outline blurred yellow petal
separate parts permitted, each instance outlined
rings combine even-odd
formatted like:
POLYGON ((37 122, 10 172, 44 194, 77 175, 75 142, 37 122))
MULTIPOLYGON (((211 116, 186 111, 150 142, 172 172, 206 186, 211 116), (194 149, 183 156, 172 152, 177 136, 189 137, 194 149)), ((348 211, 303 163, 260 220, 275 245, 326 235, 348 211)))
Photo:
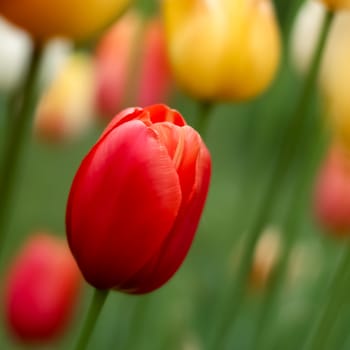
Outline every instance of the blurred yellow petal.
POLYGON ((165 0, 163 4, 163 13, 166 30, 168 53, 174 76, 179 85, 190 94, 195 97, 208 100, 240 100, 253 97, 265 90, 275 75, 280 55, 280 44, 279 33, 271 2, 267 0, 250 1, 244 0, 233 1, 225 0, 218 1, 206 0, 179 1, 165 0))
POLYGON ((94 73, 92 61, 89 56, 81 54, 75 54, 70 57, 62 68, 57 77, 52 83, 40 101, 36 114, 34 126, 35 135, 41 139, 52 142, 60 142, 75 138, 84 133, 92 123, 94 114, 94 73))
POLYGON ((335 10, 350 9, 350 0, 319 0, 323 3, 329 7, 330 9, 335 10))
POLYGON ((111 22, 125 7, 129 2, 129 0, 53 0, 49 1, 45 0, 2 0, 0 3, 0 13, 17 25, 30 32, 33 37, 39 40, 46 40, 51 37, 60 36, 76 39, 84 39, 92 35, 111 22))

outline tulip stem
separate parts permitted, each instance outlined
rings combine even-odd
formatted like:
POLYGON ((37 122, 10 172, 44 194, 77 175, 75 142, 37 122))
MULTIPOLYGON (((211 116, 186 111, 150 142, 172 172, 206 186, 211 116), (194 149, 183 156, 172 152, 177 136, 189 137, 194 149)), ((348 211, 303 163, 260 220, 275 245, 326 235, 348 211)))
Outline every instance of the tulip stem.
POLYGON ((220 320, 210 348, 215 349, 222 349, 228 332, 236 319, 243 299, 248 276, 251 270, 255 247, 259 237, 270 215, 279 193, 283 182, 288 172, 289 166, 295 158, 299 144, 303 135, 302 130, 304 129, 312 98, 315 91, 314 87, 318 74, 321 62, 323 52, 334 15, 332 12, 328 12, 322 30, 313 58, 312 63, 295 110, 286 126, 281 143, 277 150, 276 164, 270 177, 264 186, 257 215, 247 233, 247 242, 243 254, 239 271, 235 282, 229 289, 228 298, 223 316, 220 320))
POLYGON ((214 104, 208 101, 200 101, 198 104, 198 108, 194 127, 201 135, 204 140, 206 138, 211 114, 212 110, 213 110, 214 104))
POLYGON ((0 196, 1 200, 0 207, 0 246, 3 246, 3 242, 5 238, 6 226, 11 202, 14 189, 14 185, 16 181, 22 154, 24 150, 25 143, 31 123, 31 119, 37 99, 38 92, 37 89, 37 78, 39 70, 42 53, 42 47, 35 44, 28 71, 25 79, 21 96, 22 100, 17 100, 17 105, 11 102, 7 117, 14 119, 10 122, 8 121, 9 130, 5 141, 4 150, 0 172, 0 196))
POLYGON ((269 280, 267 289, 259 311, 253 348, 256 349, 264 349, 265 343, 264 344, 266 329, 270 326, 271 320, 274 314, 278 300, 279 293, 287 276, 287 271, 290 256, 298 235, 301 229, 302 217, 305 212, 304 204, 309 196, 310 185, 313 180, 318 161, 319 150, 323 141, 323 134, 318 125, 313 123, 304 130, 304 143, 300 144, 300 148, 305 152, 300 151, 301 159, 297 165, 296 176, 296 181, 288 205, 285 221, 282 225, 282 235, 283 243, 277 264, 269 280), (313 132, 312 139, 306 137, 310 134, 310 129, 313 132))
POLYGON ((347 246, 345 251, 342 256, 338 266, 332 278, 330 285, 330 289, 327 295, 327 301, 325 306, 317 317, 313 329, 306 340, 303 349, 312 350, 321 350, 326 349, 327 343, 328 340, 338 315, 343 305, 348 299, 348 292, 347 283, 350 277, 350 246, 347 246))
POLYGON ((77 350, 85 350, 87 347, 98 318, 109 293, 109 290, 104 290, 94 289, 94 293, 84 322, 83 327, 80 333, 78 340, 74 349, 77 350))

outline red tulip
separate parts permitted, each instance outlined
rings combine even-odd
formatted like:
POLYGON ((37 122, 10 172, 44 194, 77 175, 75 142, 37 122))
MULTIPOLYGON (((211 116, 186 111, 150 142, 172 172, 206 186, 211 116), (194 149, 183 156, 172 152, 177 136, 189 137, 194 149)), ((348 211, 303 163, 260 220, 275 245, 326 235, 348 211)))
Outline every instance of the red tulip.
POLYGON ((118 110, 131 99, 133 103, 143 107, 154 103, 165 102, 169 94, 171 82, 170 73, 165 51, 165 40, 159 19, 148 20, 143 26, 140 16, 135 13, 128 13, 111 28, 102 38, 97 48, 96 57, 96 101, 97 107, 101 114, 109 118, 113 117, 118 110))
POLYGON ((154 105, 146 108, 129 108, 118 114, 110 123, 98 141, 83 160, 73 182, 68 202, 66 217, 66 226, 69 245, 86 280, 95 287, 102 289, 112 288, 134 294, 147 293, 163 285, 177 270, 188 252, 197 227, 208 191, 211 169, 211 162, 209 152, 197 132, 187 125, 180 114, 164 105, 154 105))
POLYGON ((38 234, 31 237, 15 260, 9 272, 5 296, 6 320, 12 332, 21 340, 27 342, 50 340, 59 334, 68 323, 74 306, 77 301, 79 289, 82 280, 81 275, 71 254, 65 243, 59 239, 45 234, 38 234))
POLYGON ((345 235, 350 233, 350 160, 344 150, 338 147, 333 147, 329 153, 320 171, 316 185, 315 192, 315 213, 316 217, 323 227, 339 235, 345 235))

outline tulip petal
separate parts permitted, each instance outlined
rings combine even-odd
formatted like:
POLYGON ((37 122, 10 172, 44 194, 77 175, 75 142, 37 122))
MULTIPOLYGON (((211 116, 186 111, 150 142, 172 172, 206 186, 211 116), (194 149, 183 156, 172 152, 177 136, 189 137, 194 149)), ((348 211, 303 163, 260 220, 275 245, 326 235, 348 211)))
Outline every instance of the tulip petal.
POLYGON ((147 265, 125 284, 123 289, 130 293, 139 294, 146 293, 156 289, 168 281, 181 265, 192 243, 204 205, 208 190, 211 170, 211 163, 209 153, 199 136, 192 128, 186 126, 186 138, 183 157, 181 164, 178 170, 183 197, 182 205, 175 223, 171 231, 156 255, 149 261, 147 265))
POLYGON ((87 281, 98 288, 118 288, 145 265, 159 250, 163 244, 177 217, 182 198, 178 176, 166 149, 159 141, 157 134, 140 121, 130 121, 106 132, 82 162, 73 183, 68 203, 66 222, 68 240, 72 251, 87 281))
POLYGON ((170 108, 163 104, 155 104, 157 105, 152 105, 145 108, 144 107, 144 111, 148 112, 148 115, 152 123, 165 122, 170 122, 178 126, 183 126, 187 124, 179 112, 174 109, 170 109, 170 108))

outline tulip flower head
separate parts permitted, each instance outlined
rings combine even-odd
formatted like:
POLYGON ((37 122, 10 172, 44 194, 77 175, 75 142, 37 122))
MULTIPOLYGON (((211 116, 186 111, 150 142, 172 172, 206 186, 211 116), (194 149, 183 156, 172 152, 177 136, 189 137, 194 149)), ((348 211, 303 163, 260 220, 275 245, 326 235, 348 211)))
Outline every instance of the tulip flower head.
POLYGON ((16 258, 9 272, 6 288, 5 301, 6 322, 14 335, 23 342, 42 342, 50 340, 58 335, 68 323, 77 300, 81 282, 81 275, 71 254, 65 243, 59 239, 45 234, 36 234, 28 240, 20 253, 16 258))
POLYGON ((46 40, 50 38, 60 36, 79 40, 83 40, 94 34, 112 21, 126 6, 130 0, 106 0, 102 1, 96 0, 53 0, 49 1, 45 0, 2 0, 0 3, 0 13, 13 23, 26 30, 37 40, 46 40))
POLYGON ((208 191, 211 169, 211 161, 209 153, 199 134, 186 123, 180 114, 164 105, 155 105, 144 108, 129 108, 116 115, 105 130, 100 138, 83 160, 74 179, 68 200, 66 216, 66 226, 68 241, 73 254, 86 280, 95 287, 101 289, 113 288, 124 292, 138 294, 150 292, 158 288, 168 281, 182 263, 191 245, 201 214, 208 191))
POLYGON ((343 147, 350 151, 350 100, 349 96, 350 76, 350 68, 349 64, 350 58, 350 11, 343 11, 336 15, 329 42, 327 46, 327 50, 324 57, 323 66, 320 78, 321 90, 323 94, 325 103, 326 111, 330 126, 336 138, 341 142, 343 147))
MULTIPOLYGON (((300 8, 294 22, 291 37, 291 49, 290 47, 292 61, 297 71, 302 75, 306 74, 310 68, 310 66, 317 44, 320 35, 322 24, 325 18, 326 12, 325 6, 319 2, 314 0, 308 0, 303 3, 300 8), (308 40, 304 40, 307 35, 308 40)), ((329 35, 328 37, 328 43, 329 41, 329 35)))
POLYGON ((327 6, 332 10, 349 10, 350 8, 350 0, 319 0, 327 6))
POLYGON ((143 25, 142 20, 136 12, 130 12, 121 18, 101 39, 96 50, 96 101, 97 107, 102 115, 110 118, 127 103, 133 102, 142 107, 156 103, 165 102, 169 93, 171 80, 169 67, 165 51, 165 43, 162 28, 158 19, 147 20, 143 25))
POLYGON ((245 0, 221 0, 217 1, 205 0, 163 0, 163 11, 167 43, 167 49, 171 67, 176 81, 187 92, 194 97, 205 100, 225 100, 232 101, 246 99, 254 97, 265 90, 273 79, 278 65, 280 54, 280 38, 272 4, 270 0, 249 1, 245 0))
POLYGON ((13 26, 4 19, 0 17, 0 92, 7 92, 15 90, 21 83, 27 67, 31 50, 31 43, 30 39, 26 33, 13 26))
POLYGON ((337 145, 332 147, 325 161, 320 170, 316 184, 314 201, 315 216, 319 223, 326 229, 332 233, 341 236, 348 236, 350 232, 350 161, 349 154, 337 145))
POLYGON ((36 113, 34 125, 34 132, 37 137, 43 140, 51 142, 61 142, 79 137, 92 125, 94 114, 94 106, 93 102, 94 90, 94 81, 93 66, 91 58, 87 55, 81 54, 75 54, 70 57, 60 71, 41 99, 36 113))
MULTIPOLYGON (((350 151, 350 100, 349 96, 350 70, 349 62, 350 58, 350 11, 342 11, 337 13, 333 22, 331 30, 328 37, 325 51, 323 57, 319 80, 320 87, 323 97, 328 124, 338 141, 346 148, 350 151)), ((317 38, 319 37, 321 25, 325 17, 326 11, 325 7, 320 3, 315 1, 308 1, 302 7, 298 16, 293 30, 292 51, 294 61, 298 69, 303 73, 308 70, 316 45, 317 38), (307 35, 308 40, 304 40, 307 35)))

